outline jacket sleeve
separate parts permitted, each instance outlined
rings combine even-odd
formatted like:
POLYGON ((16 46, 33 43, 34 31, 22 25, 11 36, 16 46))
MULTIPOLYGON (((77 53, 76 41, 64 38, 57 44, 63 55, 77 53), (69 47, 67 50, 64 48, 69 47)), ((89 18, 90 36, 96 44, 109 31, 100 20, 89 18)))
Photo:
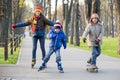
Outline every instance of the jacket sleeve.
POLYGON ((47 18, 43 16, 45 24, 50 26, 54 26, 55 22, 51 21, 47 19, 45 19, 47 18))
POLYGON ((63 32, 63 36, 62 43, 64 48, 68 47, 67 46, 66 36, 63 32))
POLYGON ((33 18, 32 16, 29 20, 28 18, 28 21, 24 22, 20 22, 16 24, 16 27, 24 27, 32 24, 33 18))
POLYGON ((54 26, 55 22, 48 20, 47 23, 48 25, 53 26, 54 26))
POLYGON ((83 33, 82 38, 86 38, 90 31, 89 24, 85 29, 85 31, 83 33))
POLYGON ((47 38, 50 39, 51 39, 53 34, 53 30, 51 29, 47 35, 47 38))
POLYGON ((27 26, 31 24, 30 22, 19 22, 21 23, 17 23, 16 26, 17 27, 23 27, 27 26))
POLYGON ((98 39, 102 40, 102 37, 104 33, 103 26, 101 27, 101 31, 98 37, 98 39))

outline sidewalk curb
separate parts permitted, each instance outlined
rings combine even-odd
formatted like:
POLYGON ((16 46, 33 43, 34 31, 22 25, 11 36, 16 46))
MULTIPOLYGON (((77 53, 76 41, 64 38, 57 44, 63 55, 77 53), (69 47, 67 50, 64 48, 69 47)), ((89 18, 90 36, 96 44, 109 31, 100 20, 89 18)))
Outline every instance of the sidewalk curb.
MULTIPOLYGON (((20 50, 18 59, 16 65, 18 65, 20 61, 20 56, 22 53, 22 51, 23 45, 22 43, 20 50)), ((25 37, 23 40, 23 42, 24 44, 25 37)))

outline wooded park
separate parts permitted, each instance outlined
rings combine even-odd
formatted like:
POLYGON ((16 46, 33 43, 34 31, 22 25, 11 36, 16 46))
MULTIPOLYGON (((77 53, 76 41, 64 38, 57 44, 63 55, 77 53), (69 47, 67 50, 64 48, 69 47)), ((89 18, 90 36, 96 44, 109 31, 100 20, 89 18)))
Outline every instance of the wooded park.
MULTIPOLYGON (((19 36, 20 35, 25 33, 27 27, 25 28, 21 28, 14 30, 12 30, 12 24, 15 23, 25 21, 33 14, 33 10, 35 6, 39 5, 42 6, 44 13, 44 14, 49 20, 53 21, 60 20, 63 25, 63 29, 65 33, 67 36, 67 42, 76 46, 81 46, 81 35, 83 34, 83 30, 84 32, 86 26, 89 22, 90 17, 92 13, 96 13, 99 15, 101 23, 103 24, 104 28, 104 37, 109 38, 107 37, 117 38, 118 40, 118 46, 117 53, 115 54, 120 54, 120 0, 82 0, 84 2, 81 2, 81 0, 1 0, 0 1, 0 46, 3 47, 4 47, 5 40, 9 38, 14 38, 19 36), (61 4, 61 5, 59 4, 60 2, 61 4)), ((50 27, 48 27, 47 29, 47 33, 49 31, 50 27)), ((28 28, 29 30, 29 27, 28 28)))

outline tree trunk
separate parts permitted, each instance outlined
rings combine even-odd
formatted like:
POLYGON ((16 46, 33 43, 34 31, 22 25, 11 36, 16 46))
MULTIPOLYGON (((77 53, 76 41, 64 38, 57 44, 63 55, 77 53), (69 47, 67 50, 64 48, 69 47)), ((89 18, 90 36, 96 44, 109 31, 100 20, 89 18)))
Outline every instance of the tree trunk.
POLYGON ((65 14, 64 25, 63 29, 66 35, 67 43, 69 41, 68 38, 68 28, 69 30, 68 25, 68 3, 66 4, 64 4, 64 8, 65 12, 62 12, 65 14))
MULTIPOLYGON (((2 28, 3 30, 2 24, 4 13, 4 5, 3 0, 0 0, 0 43, 3 41, 2 38, 2 28)), ((0 46, 1 46, 2 45, 0 45, 0 46)))
POLYGON ((113 0, 110 0, 110 4, 111 16, 111 28, 112 34, 111 32, 113 38, 114 36, 114 31, 113 18, 113 0))
POLYGON ((75 43, 73 42, 74 32, 74 21, 75 9, 74 9, 75 7, 75 3, 73 3, 72 7, 72 11, 70 23, 71 26, 70 31, 71 29, 70 33, 71 31, 70 35, 71 33, 70 38, 70 44, 71 44, 75 43))
MULTIPOLYGON (((47 16, 48 14, 48 19, 51 20, 51 0, 47 0, 47 6, 48 4, 47 8, 48 6, 47 16)), ((47 27, 46 32, 48 33, 50 29, 50 27, 47 27)))
POLYGON ((120 20, 120 0, 116 0, 117 10, 118 15, 119 19, 118 24, 118 54, 120 54, 120 22, 119 24, 120 20))
POLYGON ((79 32, 79 0, 75 0, 75 11, 76 11, 74 19, 74 44, 75 46, 79 46, 80 45, 79 32))
POLYGON ((65 9, 64 0, 62 0, 63 10, 63 21, 65 18, 65 9))
POLYGON ((84 0, 85 5, 84 3, 85 6, 84 9, 86 15, 85 16, 86 26, 88 24, 91 14, 92 4, 92 0, 84 0))
POLYGON ((10 8, 8 8, 9 6, 8 5, 10 1, 4 0, 4 5, 5 3, 4 7, 5 5, 4 9, 5 11, 4 12, 4 16, 5 14, 3 21, 3 33, 4 39, 7 38, 8 38, 8 33, 9 21, 9 13, 10 13, 8 9, 10 8))
POLYGON ((46 0, 43 0, 44 6, 43 4, 44 15, 46 16, 47 15, 46 4, 46 0))
POLYGON ((8 0, 10 1, 9 4, 10 4, 9 7, 9 27, 8 31, 10 32, 7 33, 12 34, 12 26, 11 28, 12 22, 12 0, 8 0))
POLYGON ((51 0, 48 0, 48 19, 51 20, 51 0))
MULTIPOLYGON (((118 52, 120 55, 120 24, 119 22, 118 25, 118 52)), ((119 14, 119 21, 120 23, 120 12, 119 14)), ((119 3, 119 5, 120 5, 120 4, 119 3)), ((120 9, 120 8, 119 7, 119 9, 120 9)))
POLYGON ((85 6, 84 10, 85 8, 85 13, 86 15, 85 16, 86 24, 88 24, 91 14, 92 13, 97 13, 100 17, 100 0, 84 0, 85 6))
POLYGON ((55 17, 54 21, 58 20, 57 19, 57 1, 59 0, 56 0, 55 3, 55 17))
POLYGON ((101 4, 100 0, 92 0, 92 13, 97 13, 100 17, 100 4, 101 4))
POLYGON ((68 22, 69 24, 71 19, 71 15, 72 11, 71 13, 73 6, 72 8, 73 4, 73 0, 71 0, 70 7, 68 11, 69 15, 68 13, 68 22))

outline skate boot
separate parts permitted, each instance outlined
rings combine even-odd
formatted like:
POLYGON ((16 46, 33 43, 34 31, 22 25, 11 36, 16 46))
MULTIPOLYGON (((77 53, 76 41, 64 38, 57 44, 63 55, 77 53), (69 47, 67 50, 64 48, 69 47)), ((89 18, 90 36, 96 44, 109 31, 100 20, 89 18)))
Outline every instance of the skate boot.
POLYGON ((91 58, 86 62, 89 64, 91 64, 92 60, 91 62, 91 58))
POLYGON ((44 64, 44 67, 47 68, 47 63, 46 65, 42 59, 42 64, 44 64))
POLYGON ((64 73, 63 69, 60 63, 59 62, 57 66, 60 73, 64 73))
POLYGON ((39 67, 38 72, 44 70, 46 67, 45 63, 41 63, 43 64, 39 67))
POLYGON ((36 59, 32 59, 31 69, 32 68, 34 67, 36 63, 36 59))

